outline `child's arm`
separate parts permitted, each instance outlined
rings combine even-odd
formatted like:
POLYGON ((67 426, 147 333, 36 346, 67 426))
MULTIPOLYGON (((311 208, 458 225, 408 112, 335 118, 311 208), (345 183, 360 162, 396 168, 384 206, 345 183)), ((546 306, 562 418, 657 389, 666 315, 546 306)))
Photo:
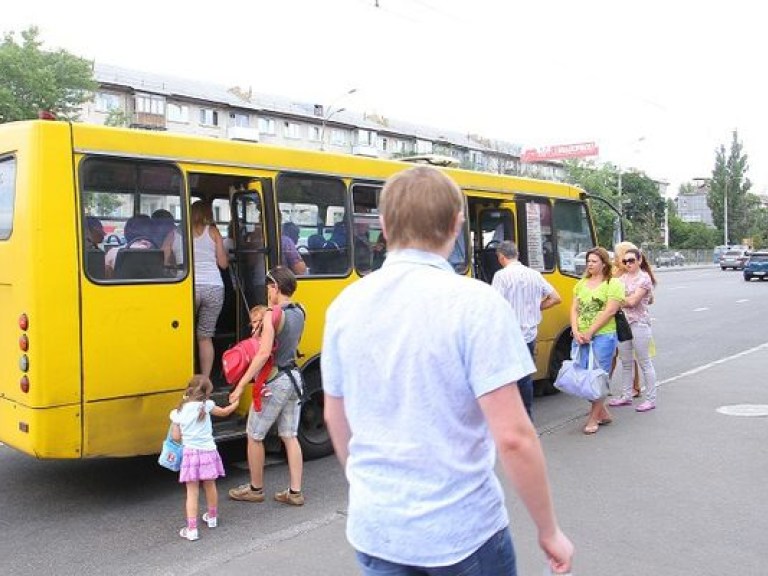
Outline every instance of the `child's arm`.
POLYGON ((216 406, 210 411, 211 415, 219 417, 225 417, 231 415, 237 407, 239 402, 235 401, 224 407, 216 406))
POLYGON ((176 442, 181 442, 182 438, 181 430, 179 424, 173 422, 171 434, 172 439, 176 442))

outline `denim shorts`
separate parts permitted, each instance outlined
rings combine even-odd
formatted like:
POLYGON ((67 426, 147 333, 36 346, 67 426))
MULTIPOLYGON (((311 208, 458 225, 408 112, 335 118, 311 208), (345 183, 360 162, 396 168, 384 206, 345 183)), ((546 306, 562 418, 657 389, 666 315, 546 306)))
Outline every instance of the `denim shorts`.
MULTIPOLYGON (((262 398, 262 411, 256 412, 251 404, 246 427, 247 435, 257 441, 262 441, 277 420, 278 434, 281 438, 289 438, 297 436, 300 414, 299 399, 291 380, 286 373, 282 372, 273 380, 267 383, 268 394, 262 398)), ((300 372, 296 368, 293 372, 297 382, 302 382, 300 372)))
MULTIPOLYGON (((592 337, 591 343, 599 365, 605 372, 610 373, 614 356, 618 343, 616 332, 604 334, 597 334, 592 337)), ((582 345, 579 354, 580 365, 585 368, 587 367, 589 358, 589 345, 582 345)), ((571 359, 575 356, 576 351, 579 346, 574 339, 571 349, 571 359)))
POLYGON ((404 565, 391 562, 357 551, 357 560, 364 576, 517 576, 515 554, 509 528, 504 528, 495 534, 482 545, 479 549, 463 560, 453 565, 436 567, 420 567, 404 565))

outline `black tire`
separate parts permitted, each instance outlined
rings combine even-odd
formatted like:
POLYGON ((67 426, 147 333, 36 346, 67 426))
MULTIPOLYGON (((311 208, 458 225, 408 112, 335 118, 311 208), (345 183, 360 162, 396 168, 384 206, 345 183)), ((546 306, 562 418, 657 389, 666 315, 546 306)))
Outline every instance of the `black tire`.
POLYGON ((548 378, 534 382, 534 390, 537 395, 550 395, 561 392, 553 385, 563 361, 570 358, 570 352, 572 339, 570 335, 570 329, 558 339, 550 358, 549 371, 548 378))
POLYGON ((303 374, 307 400, 302 405, 297 437, 302 449, 303 457, 306 461, 321 458, 333 454, 333 446, 324 419, 324 399, 319 368, 313 368, 303 374))

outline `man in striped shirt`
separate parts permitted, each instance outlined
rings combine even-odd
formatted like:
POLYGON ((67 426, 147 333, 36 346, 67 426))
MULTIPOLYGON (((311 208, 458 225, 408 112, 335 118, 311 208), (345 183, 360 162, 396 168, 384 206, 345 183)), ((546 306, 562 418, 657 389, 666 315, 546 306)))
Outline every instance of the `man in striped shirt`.
MULTIPOLYGON (((562 299, 551 284, 545 280, 541 273, 524 265, 518 260, 519 252, 514 242, 504 241, 498 245, 496 252, 498 260, 503 268, 494 275, 492 285, 511 305, 531 355, 535 360, 535 348, 538 326, 542 318, 542 311, 560 303, 562 299)), ((532 420, 533 380, 531 374, 519 380, 517 384, 527 412, 532 420)))

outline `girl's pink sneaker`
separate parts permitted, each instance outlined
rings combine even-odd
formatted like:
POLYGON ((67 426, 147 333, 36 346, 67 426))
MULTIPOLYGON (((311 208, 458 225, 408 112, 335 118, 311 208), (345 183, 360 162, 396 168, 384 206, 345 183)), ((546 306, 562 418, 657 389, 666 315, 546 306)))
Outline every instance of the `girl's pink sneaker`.
POLYGON ((634 409, 638 412, 644 412, 652 410, 656 407, 654 402, 648 401, 644 401, 634 409))
POLYGON ((608 402, 609 406, 613 407, 630 406, 632 405, 632 398, 620 397, 622 398, 616 398, 612 399, 608 402))

